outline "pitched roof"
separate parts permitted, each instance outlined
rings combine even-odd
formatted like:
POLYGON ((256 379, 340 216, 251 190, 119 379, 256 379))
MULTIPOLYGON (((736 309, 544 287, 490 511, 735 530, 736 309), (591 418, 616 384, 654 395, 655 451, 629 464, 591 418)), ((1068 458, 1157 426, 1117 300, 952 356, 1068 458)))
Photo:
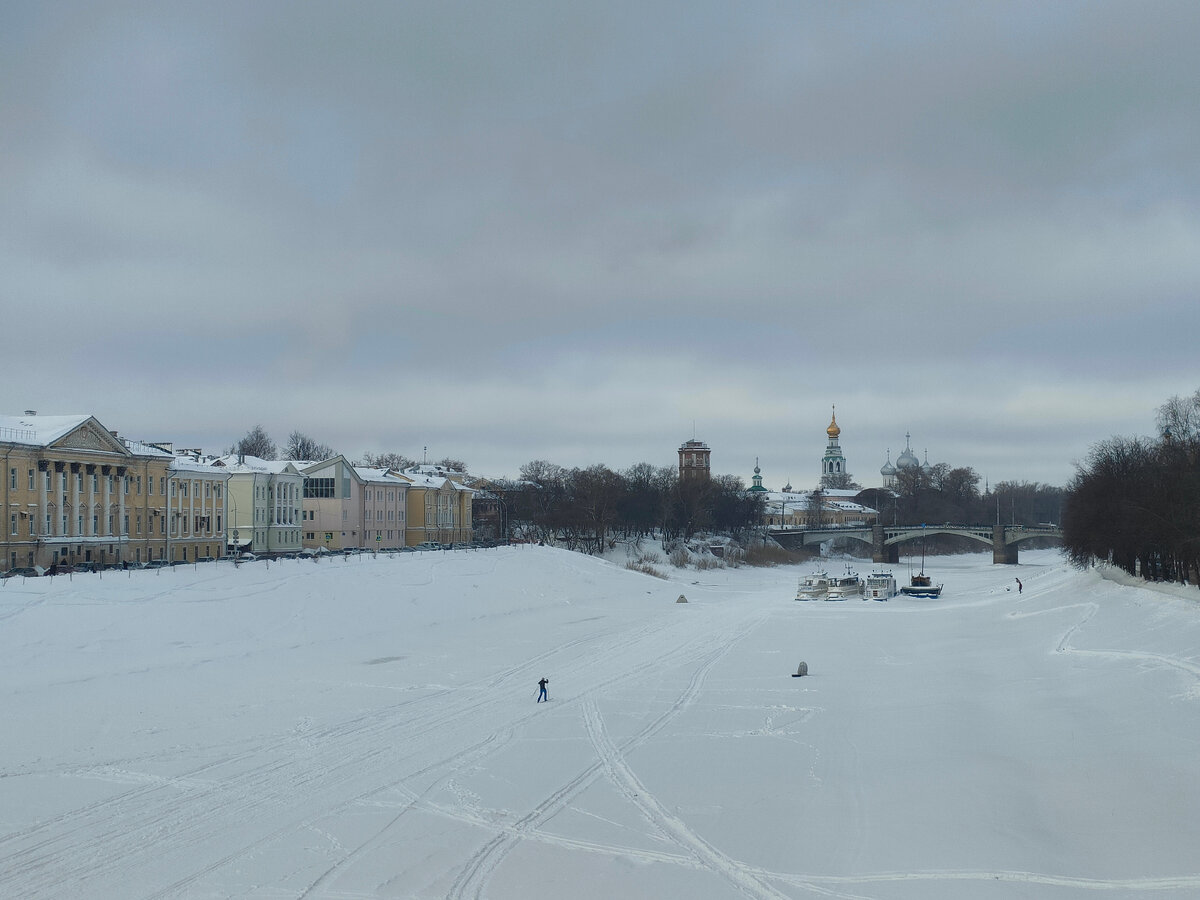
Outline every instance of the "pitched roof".
POLYGON ((92 416, 84 414, 53 416, 29 415, 14 416, 0 414, 0 440, 8 442, 38 446, 48 446, 88 421, 92 416))

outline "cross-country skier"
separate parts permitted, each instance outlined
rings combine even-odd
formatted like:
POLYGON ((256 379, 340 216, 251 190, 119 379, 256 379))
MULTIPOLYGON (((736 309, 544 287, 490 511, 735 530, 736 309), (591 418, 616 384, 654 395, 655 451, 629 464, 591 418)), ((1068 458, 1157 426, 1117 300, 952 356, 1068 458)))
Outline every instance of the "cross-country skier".
POLYGON ((545 699, 548 703, 547 691, 548 679, 544 677, 540 679, 538 683, 540 691, 536 702, 541 702, 545 699))

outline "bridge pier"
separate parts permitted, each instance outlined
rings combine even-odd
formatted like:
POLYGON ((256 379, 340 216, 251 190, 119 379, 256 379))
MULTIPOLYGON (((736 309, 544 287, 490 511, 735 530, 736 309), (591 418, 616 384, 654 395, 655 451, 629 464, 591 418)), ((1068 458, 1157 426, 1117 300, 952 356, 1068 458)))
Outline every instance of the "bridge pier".
POLYGON ((1017 564, 1019 557, 1018 545, 1014 543, 1008 545, 1005 541, 1005 527, 997 524, 993 529, 993 564, 1017 564))
POLYGON ((872 562, 883 564, 894 564, 899 562, 899 550, 897 545, 886 545, 885 527, 877 524, 872 526, 872 562))

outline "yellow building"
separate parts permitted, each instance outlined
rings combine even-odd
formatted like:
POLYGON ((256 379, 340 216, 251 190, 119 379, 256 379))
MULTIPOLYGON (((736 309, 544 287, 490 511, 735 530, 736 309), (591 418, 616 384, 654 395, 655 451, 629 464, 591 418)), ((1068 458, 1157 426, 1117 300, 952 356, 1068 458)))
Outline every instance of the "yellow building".
POLYGON ((168 475, 173 456, 149 445, 128 444, 90 415, 40 416, 30 410, 21 416, 0 416, 0 455, 3 459, 3 489, 0 495, 6 513, 0 543, 0 570, 38 566, 44 569, 64 565, 109 566, 164 558, 167 537, 164 519, 167 508, 168 475))
POLYGON ((399 474, 410 482, 407 492, 406 545, 411 546, 431 542, 446 544, 468 542, 473 539, 471 499, 475 491, 461 483, 437 471, 426 471, 427 467, 415 467, 399 474))

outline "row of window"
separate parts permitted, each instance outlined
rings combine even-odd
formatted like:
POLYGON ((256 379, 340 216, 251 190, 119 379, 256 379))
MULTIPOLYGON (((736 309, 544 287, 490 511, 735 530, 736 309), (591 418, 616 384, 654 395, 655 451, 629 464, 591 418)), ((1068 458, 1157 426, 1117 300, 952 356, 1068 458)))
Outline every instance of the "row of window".
MULTIPOLYGON (((182 527, 182 534, 222 533, 222 517, 218 514, 215 518, 215 529, 210 528, 214 517, 197 515, 190 518, 183 516, 178 519, 182 527)), ((37 514, 29 514, 27 522, 28 537, 33 538, 37 533, 37 514)), ((19 536, 19 515, 13 512, 10 516, 10 535, 19 536)), ((99 515, 92 515, 90 536, 104 536, 99 533, 100 519, 99 515)), ((77 515, 76 520, 77 530, 74 535, 84 535, 85 515, 77 515)), ((64 513, 61 517, 61 535, 66 535, 70 517, 64 513)), ((54 521, 51 515, 46 515, 44 523, 45 529, 41 534, 50 535, 50 524, 54 521)), ((129 534, 130 517, 127 513, 123 518, 123 529, 121 534, 129 534)), ((142 535, 142 516, 135 516, 136 535, 142 535)), ((109 535, 113 534, 113 529, 115 517, 110 514, 107 521, 109 535)), ((162 516, 159 520, 160 526, 160 534, 166 535, 166 518, 162 516)))
MULTIPOLYGON (((98 473, 90 473, 91 492, 98 493, 101 488, 101 478, 106 479, 108 491, 113 493, 119 486, 126 496, 132 492, 139 496, 142 494, 143 480, 141 475, 130 476, 102 475, 98 473), (122 484, 117 484, 119 478, 122 484)), ((177 490, 181 496, 187 497, 192 493, 200 497, 200 484, 203 484, 203 497, 220 499, 222 495, 222 483, 197 480, 173 480, 171 482, 171 494, 175 497, 177 490)), ((74 473, 76 490, 83 492, 85 483, 85 472, 79 471, 74 473)), ((36 469, 31 468, 27 470, 29 491, 36 490, 36 469)), ((10 471, 10 489, 18 490, 18 468, 12 467, 10 471)), ((64 492, 68 489, 68 471, 58 472, 60 479, 60 490, 64 492)), ((53 472, 48 469, 44 472, 44 488, 51 491, 53 472)), ((167 476, 158 478, 160 495, 165 494, 167 489, 167 476)), ((154 495, 154 478, 147 478, 148 495, 154 495)))

